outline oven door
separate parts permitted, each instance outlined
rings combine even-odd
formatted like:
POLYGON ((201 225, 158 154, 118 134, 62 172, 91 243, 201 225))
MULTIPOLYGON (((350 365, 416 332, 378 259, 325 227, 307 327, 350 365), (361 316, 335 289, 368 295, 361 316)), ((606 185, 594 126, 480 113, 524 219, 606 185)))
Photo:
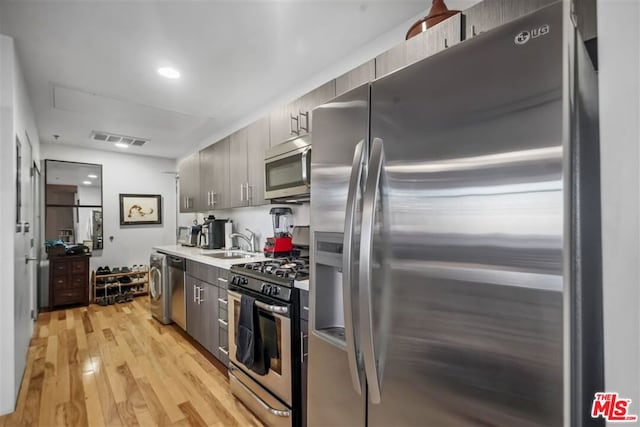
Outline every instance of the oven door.
POLYGON ((309 195, 310 189, 311 151, 311 146, 305 146, 292 151, 265 160, 265 199, 274 199, 309 195))
POLYGON ((258 375, 236 359, 236 345, 241 295, 228 289, 229 343, 229 360, 244 372, 287 404, 292 406, 292 371, 291 338, 291 319, 285 315, 275 312, 283 308, 289 308, 285 305, 274 305, 270 303, 262 303, 257 307, 260 323, 276 331, 276 341, 278 349, 278 356, 270 359, 270 368, 265 375, 258 375))

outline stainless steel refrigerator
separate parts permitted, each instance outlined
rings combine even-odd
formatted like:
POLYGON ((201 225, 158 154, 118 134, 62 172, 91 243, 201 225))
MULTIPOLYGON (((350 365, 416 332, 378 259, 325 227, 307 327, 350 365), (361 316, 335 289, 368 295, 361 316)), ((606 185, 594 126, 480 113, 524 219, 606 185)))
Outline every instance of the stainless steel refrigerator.
POLYGON ((569 16, 566 4, 555 4, 483 34, 334 99, 314 111, 311 205, 312 249, 308 402, 308 426, 524 426, 601 425, 588 416, 593 393, 603 387, 602 356, 599 165, 596 74, 569 16))

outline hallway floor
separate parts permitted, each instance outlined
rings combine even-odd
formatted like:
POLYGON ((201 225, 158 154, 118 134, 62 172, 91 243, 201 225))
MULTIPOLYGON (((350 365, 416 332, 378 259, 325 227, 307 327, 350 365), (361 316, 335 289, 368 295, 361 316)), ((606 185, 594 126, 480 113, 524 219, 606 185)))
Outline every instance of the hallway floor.
POLYGON ((141 297, 132 302, 103 307, 95 305, 40 314, 29 350, 26 370, 19 395, 16 412, 0 418, 0 426, 32 425, 47 426, 168 426, 238 426, 261 425, 259 421, 231 395, 227 378, 173 326, 164 326, 151 318, 146 297, 141 297))

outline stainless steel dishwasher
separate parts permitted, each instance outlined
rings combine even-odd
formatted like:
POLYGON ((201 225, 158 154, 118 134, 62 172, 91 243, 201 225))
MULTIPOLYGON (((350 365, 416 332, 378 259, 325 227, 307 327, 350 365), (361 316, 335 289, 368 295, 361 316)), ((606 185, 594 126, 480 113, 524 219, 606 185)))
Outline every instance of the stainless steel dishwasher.
POLYGON ((181 327, 184 331, 186 328, 185 291, 184 289, 185 275, 185 267, 186 263, 184 258, 172 256, 167 256, 168 278, 171 297, 171 320, 181 327))

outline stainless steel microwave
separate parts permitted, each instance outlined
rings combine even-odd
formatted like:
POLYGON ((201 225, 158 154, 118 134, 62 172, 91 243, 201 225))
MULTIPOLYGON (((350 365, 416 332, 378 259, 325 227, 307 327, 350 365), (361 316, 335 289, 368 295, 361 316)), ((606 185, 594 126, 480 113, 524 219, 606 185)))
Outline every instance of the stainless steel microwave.
POLYGON ((293 202, 308 201, 310 194, 311 148, 311 136, 307 134, 303 136, 294 138, 267 150, 265 154, 265 198, 281 202, 293 202))

